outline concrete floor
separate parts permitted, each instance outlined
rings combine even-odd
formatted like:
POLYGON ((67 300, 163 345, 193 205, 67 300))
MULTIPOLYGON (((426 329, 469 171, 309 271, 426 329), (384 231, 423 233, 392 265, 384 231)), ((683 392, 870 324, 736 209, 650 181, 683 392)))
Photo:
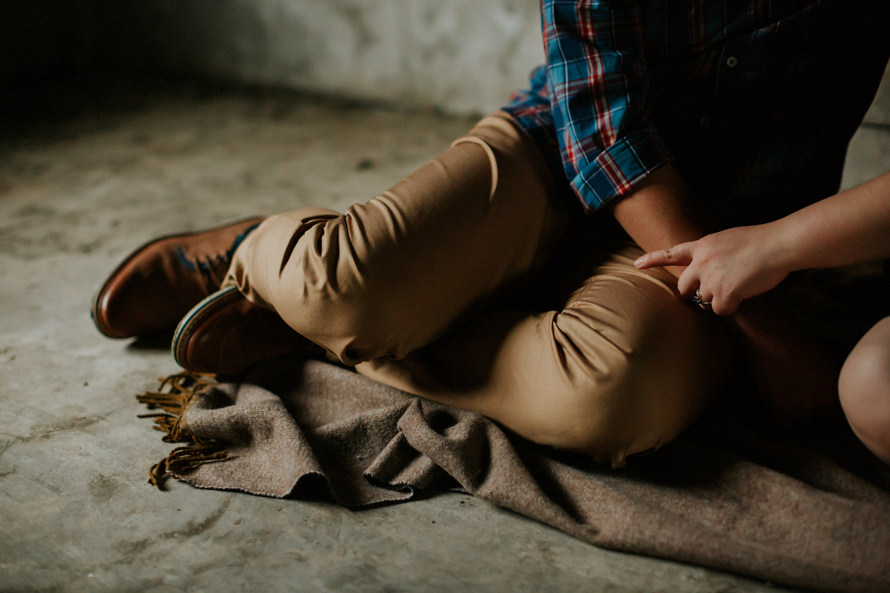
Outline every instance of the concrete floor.
MULTIPOLYGON (((163 493, 146 484, 147 469, 170 449, 143 419, 133 394, 155 386, 155 378, 177 371, 165 345, 106 340, 94 330, 88 314, 91 295, 114 265, 136 245, 159 234, 206 226, 256 213, 269 213, 315 203, 339 207, 371 197, 436 153, 471 124, 471 120, 425 113, 411 114, 326 102, 286 93, 140 84, 130 87, 60 94, 39 117, 5 122, 0 144, 0 527, 0 591, 303 591, 394 592, 457 591, 768 592, 773 586, 696 567, 596 549, 556 531, 464 495, 446 494, 411 503, 354 512, 326 502, 284 501, 226 492, 202 491, 175 482, 163 493)), ((890 162, 890 131, 872 127, 853 153, 861 155, 850 175, 861 177, 890 162)))

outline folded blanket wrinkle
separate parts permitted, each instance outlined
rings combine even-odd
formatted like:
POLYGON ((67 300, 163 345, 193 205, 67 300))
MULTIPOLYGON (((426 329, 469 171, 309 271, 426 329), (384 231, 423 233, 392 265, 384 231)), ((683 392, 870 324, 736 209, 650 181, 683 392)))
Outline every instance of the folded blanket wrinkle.
POLYGON ((695 426, 672 444, 617 471, 577 456, 529 444, 478 414, 413 397, 326 362, 281 359, 260 367, 239 383, 212 383, 206 378, 172 378, 157 392, 140 396, 140 401, 161 411, 149 415, 168 441, 187 439, 191 444, 173 451, 155 472, 159 484, 165 474, 203 488, 226 489, 282 498, 323 495, 352 508, 411 500, 423 491, 460 490, 556 528, 593 545, 701 565, 792 586, 821 591, 881 592, 890 590, 890 476, 886 466, 875 464, 864 479, 823 454, 787 444, 774 443, 744 426, 714 417, 695 426))

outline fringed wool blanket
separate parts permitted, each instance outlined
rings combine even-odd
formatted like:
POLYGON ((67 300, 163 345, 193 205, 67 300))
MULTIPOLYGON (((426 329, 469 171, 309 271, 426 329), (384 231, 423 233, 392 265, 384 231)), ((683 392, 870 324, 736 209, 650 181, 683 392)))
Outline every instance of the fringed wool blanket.
MULTIPOLYGON (((853 445, 854 472, 827 456, 802 447, 771 442, 744 426, 709 416, 661 451, 632 459, 619 471, 526 442, 479 415, 430 402, 373 382, 345 369, 319 361, 282 360, 262 366, 240 382, 221 383, 185 375, 171 377, 158 392, 141 395, 168 441, 185 443, 152 469, 152 481, 159 485, 167 475, 202 488, 233 490, 274 497, 327 496, 349 508, 409 500, 420 491, 458 489, 554 527, 597 546, 710 567, 796 587, 823 591, 890 592, 890 470, 853 445)), ((848 447, 839 442, 830 448, 839 458, 848 447)))

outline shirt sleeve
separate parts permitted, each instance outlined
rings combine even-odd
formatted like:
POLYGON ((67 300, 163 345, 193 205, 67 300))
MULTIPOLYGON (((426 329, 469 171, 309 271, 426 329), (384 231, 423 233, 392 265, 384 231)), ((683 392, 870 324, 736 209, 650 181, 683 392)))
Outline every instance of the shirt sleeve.
POLYGON ((632 190, 637 183, 668 160, 669 156, 660 135, 648 122, 648 93, 642 24, 638 1, 632 0, 542 0, 542 22, 548 73, 551 85, 550 99, 563 167, 568 181, 588 210, 595 210, 632 190))

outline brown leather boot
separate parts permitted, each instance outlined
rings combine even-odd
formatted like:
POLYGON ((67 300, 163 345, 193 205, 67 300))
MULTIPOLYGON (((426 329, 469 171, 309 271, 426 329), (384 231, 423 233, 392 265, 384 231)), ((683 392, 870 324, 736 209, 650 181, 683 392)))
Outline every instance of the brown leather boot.
POLYGON ((220 290, 204 299, 188 312, 177 327, 173 337, 172 350, 176 362, 188 371, 221 374, 234 374, 245 370, 259 362, 288 354, 299 353, 308 357, 319 357, 323 355, 323 350, 293 330, 275 313, 253 304, 246 300, 236 287, 229 287, 220 290))
POLYGON ((196 303, 219 288, 228 269, 234 251, 248 233, 264 219, 255 217, 208 230, 167 236, 156 239, 142 246, 127 257, 112 273, 94 298, 91 312, 95 325, 102 334, 112 338, 127 338, 171 330, 196 303))

